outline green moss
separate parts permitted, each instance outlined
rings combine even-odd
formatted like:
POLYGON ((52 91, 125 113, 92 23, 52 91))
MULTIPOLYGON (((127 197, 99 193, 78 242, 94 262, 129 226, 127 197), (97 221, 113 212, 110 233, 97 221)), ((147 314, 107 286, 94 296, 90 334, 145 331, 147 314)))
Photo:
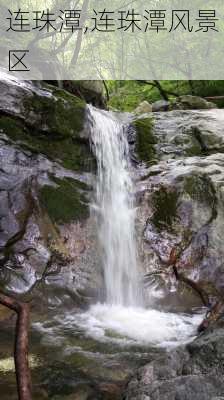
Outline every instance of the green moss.
POLYGON ((161 231, 164 229, 168 231, 173 231, 174 225, 177 219, 178 201, 178 197, 179 197, 177 192, 173 190, 169 190, 165 187, 161 187, 158 191, 154 192, 152 197, 152 201, 154 212, 152 219, 153 224, 161 231))
POLYGON ((134 122, 134 126, 136 130, 137 136, 137 152, 141 160, 147 162, 154 161, 156 157, 155 143, 156 144, 157 143, 157 139, 153 133, 153 120, 150 118, 146 118, 142 119, 139 119, 134 122))
POLYGON ((54 179, 54 180, 58 187, 47 185, 41 188, 40 193, 40 200, 41 204, 45 209, 53 222, 61 224, 83 219, 87 218, 89 214, 89 210, 88 206, 85 201, 85 198, 82 192, 80 191, 79 182, 69 178, 61 179, 54 179))
POLYGON ((3 134, 4 133, 11 138, 17 140, 19 140, 24 137, 25 133, 25 129, 22 122, 20 122, 10 117, 4 116, 0 116, 0 130, 3 134))
POLYGON ((61 161, 64 167, 75 170, 90 170, 93 158, 90 151, 88 140, 83 140, 81 133, 84 128, 86 103, 81 99, 61 89, 52 86, 44 85, 45 95, 36 94, 23 96, 21 99, 22 107, 22 111, 19 119, 12 116, 0 115, 0 129, 12 139, 25 148, 37 153, 42 153, 52 160, 61 161))
POLYGON ((193 200, 198 201, 198 202, 203 204, 207 204, 212 207, 214 203, 214 201, 215 195, 213 187, 210 180, 209 179, 206 175, 190 175, 185 178, 184 183, 184 192, 188 194, 193 200))
POLYGON ((30 97, 26 97, 23 102, 23 106, 25 110, 26 120, 26 124, 33 126, 44 133, 47 133, 51 138, 58 139, 56 138, 74 137, 79 136, 79 134, 82 130, 84 126, 85 112, 85 102, 79 98, 70 94, 63 90, 56 88, 54 88, 51 96, 43 96, 35 95, 30 97))
POLYGON ((42 153, 52 160, 61 161, 64 167, 73 170, 90 170, 94 162, 93 157, 90 151, 88 144, 72 137, 59 138, 55 141, 52 137, 34 129, 32 130, 24 125, 22 121, 6 116, 0 116, 0 130, 23 147, 35 153, 42 153))

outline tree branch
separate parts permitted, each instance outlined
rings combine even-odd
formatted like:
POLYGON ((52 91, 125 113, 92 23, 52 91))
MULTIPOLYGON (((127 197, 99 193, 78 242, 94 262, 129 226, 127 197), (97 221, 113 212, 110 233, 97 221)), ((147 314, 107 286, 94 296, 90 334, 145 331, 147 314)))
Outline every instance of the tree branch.
POLYGON ((14 349, 14 355, 15 367, 17 383, 18 396, 19 400, 32 400, 31 387, 31 376, 29 367, 28 356, 28 338, 29 320, 29 316, 30 312, 28 304, 20 302, 13 298, 0 293, 0 304, 16 312, 17 315, 16 330, 14 349))
POLYGON ((151 86, 157 88, 162 98, 167 101, 169 100, 168 95, 173 95, 171 96, 179 97, 179 94, 172 91, 171 91, 164 89, 158 80, 151 81, 143 80, 137 80, 138 83, 150 85, 151 86))

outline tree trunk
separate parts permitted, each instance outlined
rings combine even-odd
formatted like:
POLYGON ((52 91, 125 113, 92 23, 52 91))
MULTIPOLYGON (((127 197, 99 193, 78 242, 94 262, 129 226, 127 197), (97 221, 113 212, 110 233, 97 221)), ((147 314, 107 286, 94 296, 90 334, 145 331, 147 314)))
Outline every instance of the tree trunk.
POLYGON ((195 95, 194 82, 195 81, 189 80, 188 79, 188 83, 191 91, 191 95, 195 96, 193 95, 195 95))
POLYGON ((166 91, 164 90, 162 86, 158 80, 155 80, 153 81, 159 92, 161 96, 165 101, 169 101, 169 98, 166 91))
POLYGON ((17 313, 17 318, 15 339, 14 354, 15 367, 17 383, 18 396, 19 400, 32 400, 31 387, 31 377, 28 360, 28 340, 29 318, 30 313, 28 304, 20 302, 15 299, 11 297, 0 294, 0 304, 1 304, 14 311, 17 313))

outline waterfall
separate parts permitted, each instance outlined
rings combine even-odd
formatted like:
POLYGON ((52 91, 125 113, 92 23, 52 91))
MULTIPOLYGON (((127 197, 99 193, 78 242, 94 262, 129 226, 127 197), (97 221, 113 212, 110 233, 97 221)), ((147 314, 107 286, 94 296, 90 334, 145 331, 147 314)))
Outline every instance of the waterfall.
POLYGON ((140 301, 140 297, 138 283, 139 279, 135 231, 135 221, 134 192, 131 174, 131 168, 129 154, 129 147, 123 124, 115 118, 112 113, 98 110, 91 106, 88 106, 90 132, 91 134, 92 148, 97 160, 97 171, 95 195, 92 206, 96 212, 97 218, 97 231, 99 243, 102 255, 102 261, 104 272, 106 289, 107 303, 117 305, 130 306, 139 305, 140 301))

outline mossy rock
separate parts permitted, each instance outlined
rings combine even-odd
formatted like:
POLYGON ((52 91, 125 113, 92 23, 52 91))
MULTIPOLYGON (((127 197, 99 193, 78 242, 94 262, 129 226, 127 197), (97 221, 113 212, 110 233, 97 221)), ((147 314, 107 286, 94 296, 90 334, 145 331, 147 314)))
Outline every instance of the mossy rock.
POLYGON ((214 206, 215 200, 215 191, 211 182, 208 176, 201 174, 192 174, 192 175, 185 177, 183 190, 186 194, 190 196, 191 199, 200 203, 203 204, 210 206, 211 208, 214 206))
POLYGON ((81 81, 78 80, 74 81, 63 81, 63 86, 67 91, 80 97, 85 99, 86 102, 94 105, 95 106, 102 108, 106 108, 106 100, 104 94, 104 85, 102 81, 96 80, 89 80, 81 81))
POLYGON ((182 95, 174 100, 171 106, 172 109, 181 109, 188 110, 213 109, 218 107, 213 103, 209 102, 205 99, 197 96, 187 95, 182 95))
POLYGON ((51 139, 70 137, 78 137, 83 128, 84 128, 85 112, 86 103, 81 99, 61 89, 52 87, 51 94, 46 91, 46 95, 42 96, 35 94, 31 96, 24 96, 23 101, 23 105, 25 117, 25 123, 37 130, 49 134, 51 139))
POLYGON ((80 187, 80 182, 74 180, 70 178, 66 178, 62 179, 54 178, 55 186, 46 185, 41 188, 40 193, 40 203, 44 208, 53 222, 57 224, 64 224, 69 223, 73 221, 82 220, 88 218, 89 214, 89 208, 87 204, 86 205, 86 200, 81 188, 80 187))
POLYGON ((33 130, 25 125, 23 122, 10 116, 4 116, 0 116, 0 131, 16 142, 25 149, 27 149, 34 153, 41 153, 46 156, 51 160, 61 162, 65 168, 78 171, 83 170, 90 171, 95 163, 88 144, 72 137, 59 138, 55 140, 49 135, 43 134, 42 132, 33 130))
POLYGON ((6 96, 0 96, 1 104, 0 130, 24 148, 30 150, 35 153, 42 153, 52 160, 61 161, 64 167, 73 170, 84 170, 89 171, 92 167, 93 158, 89 146, 88 136, 85 130, 85 121, 86 105, 85 101, 59 88, 49 85, 45 83, 41 83, 41 87, 36 88, 34 84, 29 91, 19 87, 12 90, 11 86, 4 83, 2 89, 6 96), (11 99, 13 96, 13 104, 11 99))
POLYGON ((146 118, 142 119, 137 119, 133 124, 137 134, 136 148, 138 156, 139 156, 140 160, 147 162, 154 162, 156 158, 156 154, 155 145, 157 142, 157 140, 153 132, 153 119, 151 118, 146 118))
POLYGON ((173 189, 169 189, 162 186, 160 189, 153 193, 152 198, 152 203, 154 212, 153 214, 152 221, 154 225, 159 231, 166 230, 173 233, 174 226, 178 219, 178 204, 179 194, 173 189))

